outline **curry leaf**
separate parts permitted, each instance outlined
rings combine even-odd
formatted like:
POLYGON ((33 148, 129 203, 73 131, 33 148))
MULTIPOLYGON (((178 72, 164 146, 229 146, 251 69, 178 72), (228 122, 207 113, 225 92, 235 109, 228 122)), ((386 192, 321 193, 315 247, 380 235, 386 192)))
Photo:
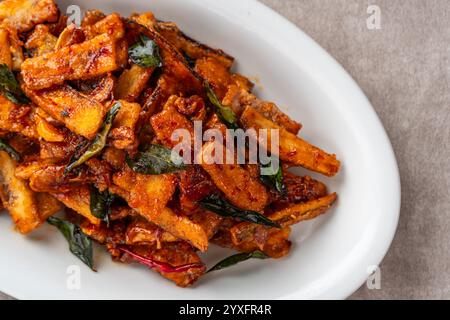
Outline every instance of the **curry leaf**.
POLYGON ((98 218, 105 222, 109 223, 109 216, 111 212, 111 206, 114 201, 116 197, 115 195, 110 193, 107 189, 101 192, 95 187, 91 187, 90 196, 90 210, 93 215, 98 218))
POLYGON ((27 104, 31 102, 22 91, 14 75, 11 71, 6 64, 0 64, 0 90, 4 95, 8 99, 14 103, 19 104, 27 104))
POLYGON ((130 47, 128 51, 131 61, 136 64, 142 67, 150 67, 154 68, 162 66, 162 60, 159 52, 159 48, 155 42, 144 35, 141 35, 136 43, 130 47))
POLYGON ((12 147, 7 143, 4 141, 0 139, 0 150, 4 151, 9 154, 11 158, 17 161, 20 161, 21 159, 21 155, 12 147))
MULTIPOLYGON (((263 183, 272 188, 273 188, 282 194, 286 193, 286 187, 283 180, 283 173, 282 169, 281 164, 278 166, 278 170, 274 173, 269 175, 265 174, 262 174, 262 170, 260 170, 260 179, 263 183)), ((269 164, 259 166, 261 169, 264 168, 268 169, 272 167, 272 162, 267 163, 269 164)))
POLYGON ((138 152, 137 156, 132 159, 127 156, 126 161, 127 165, 135 172, 138 173, 151 175, 155 175, 174 172, 179 171, 184 169, 185 167, 180 156, 176 154, 172 154, 172 150, 160 145, 149 145, 144 151, 138 152))
POLYGON ((205 86, 206 91, 208 99, 215 108, 215 112, 223 123, 229 128, 231 129, 235 129, 239 128, 237 121, 238 120, 237 116, 231 108, 222 104, 208 83, 206 83, 205 86))
POLYGON ((223 269, 234 265, 240 262, 245 261, 252 258, 261 259, 266 259, 270 257, 266 255, 266 254, 262 252, 257 250, 257 251, 243 253, 239 253, 226 258, 219 262, 206 272, 208 272, 215 271, 223 269))
POLYGON ((79 166, 91 158, 97 155, 102 151, 106 144, 106 140, 110 130, 112 126, 113 121, 119 110, 121 106, 120 102, 116 102, 113 106, 108 112, 105 118, 103 126, 97 134, 95 138, 84 153, 78 158, 73 157, 65 169, 64 173, 67 174, 75 168, 79 166))
POLYGON ((216 194, 212 194, 197 202, 200 206, 219 215, 226 217, 231 217, 238 218, 242 220, 259 224, 272 227, 280 228, 280 225, 261 214, 255 211, 247 210, 243 210, 236 207, 226 201, 216 194))
POLYGON ((64 235, 69 244, 69 248, 71 252, 90 268, 94 271, 96 271, 94 268, 93 257, 93 253, 92 240, 85 234, 81 231, 80 227, 68 221, 62 220, 58 218, 54 217, 49 217, 47 220, 48 223, 58 228, 60 232, 64 235))

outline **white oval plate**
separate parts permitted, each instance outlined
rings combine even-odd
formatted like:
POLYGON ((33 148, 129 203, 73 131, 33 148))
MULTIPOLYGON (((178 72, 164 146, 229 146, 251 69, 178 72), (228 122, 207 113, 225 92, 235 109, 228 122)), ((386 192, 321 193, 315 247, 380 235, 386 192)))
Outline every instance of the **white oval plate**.
MULTIPOLYGON (((96 8, 109 12, 115 11, 127 16, 132 12, 153 11, 159 19, 175 21, 189 35, 202 42, 225 50, 237 59, 237 70, 257 80, 257 95, 275 102, 286 112, 304 125, 301 136, 331 153, 336 153, 343 164, 341 172, 334 178, 317 177, 329 185, 329 190, 339 192, 339 201, 329 213, 313 221, 296 226, 292 235, 293 247, 290 255, 279 260, 250 261, 222 271, 206 275, 191 288, 182 289, 142 266, 113 263, 100 247, 96 251, 97 273, 92 272, 69 253, 66 242, 58 232, 47 225, 26 238, 15 232, 7 214, 0 216, 0 290, 18 298, 105 299, 303 299, 346 298, 366 280, 368 267, 379 264, 387 251, 395 233, 400 209, 400 186, 397 164, 388 138, 376 114, 364 94, 342 67, 312 40, 284 18, 256 1, 250 0, 199 0, 107 1, 68 0, 58 1, 63 12, 71 4, 78 3, 83 10, 96 8), (80 266, 81 286, 79 290, 70 285, 73 281, 69 274, 71 264, 80 266)), ((229 252, 213 248, 205 261, 212 264, 229 252)))

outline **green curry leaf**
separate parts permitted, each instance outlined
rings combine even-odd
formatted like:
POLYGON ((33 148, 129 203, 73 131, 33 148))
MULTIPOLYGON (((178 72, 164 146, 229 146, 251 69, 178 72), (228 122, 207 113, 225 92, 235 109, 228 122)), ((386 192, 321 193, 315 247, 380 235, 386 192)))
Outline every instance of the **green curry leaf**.
POLYGON ((185 169, 185 165, 183 164, 182 159, 179 155, 172 155, 172 151, 164 146, 158 145, 150 145, 143 151, 139 151, 136 157, 132 159, 127 156, 126 161, 127 164, 134 172, 144 174, 152 175, 156 175, 175 172, 185 169), (176 161, 172 161, 174 156, 176 161))
POLYGON ((255 211, 247 210, 243 210, 234 206, 223 199, 219 195, 215 194, 212 194, 197 202, 198 204, 204 208, 217 214, 226 217, 232 217, 237 218, 242 220, 259 224, 267 226, 272 227, 280 228, 280 225, 261 214, 255 211))
POLYGON ((6 64, 0 64, 0 90, 4 95, 8 99, 14 103, 19 104, 27 104, 31 102, 22 91, 14 75, 11 71, 6 64))
POLYGON ((155 42, 144 35, 140 35, 138 41, 128 49, 129 56, 132 62, 142 67, 152 68, 161 67, 162 65, 162 59, 159 52, 159 48, 155 42))
POLYGON ((228 257, 219 262, 207 271, 208 273, 214 271, 220 270, 234 265, 240 262, 245 261, 252 258, 261 259, 265 259, 269 258, 266 254, 262 252, 257 250, 257 251, 241 253, 236 254, 228 257))
POLYGON ((97 271, 94 269, 93 256, 93 251, 92 240, 85 234, 81 231, 80 227, 68 221, 62 220, 58 218, 54 217, 49 217, 47 220, 48 223, 58 228, 59 230, 64 236, 68 242, 70 251, 84 263, 90 268, 94 271, 97 271))
POLYGON ((206 82, 205 87, 208 99, 215 109, 215 112, 219 118, 228 128, 233 129, 238 129, 239 127, 237 121, 238 121, 238 117, 230 107, 225 106, 221 103, 209 84, 206 82))
POLYGON ((12 147, 7 143, 1 139, 0 140, 0 150, 4 151, 9 154, 9 156, 13 159, 17 161, 20 161, 21 159, 21 155, 12 147))

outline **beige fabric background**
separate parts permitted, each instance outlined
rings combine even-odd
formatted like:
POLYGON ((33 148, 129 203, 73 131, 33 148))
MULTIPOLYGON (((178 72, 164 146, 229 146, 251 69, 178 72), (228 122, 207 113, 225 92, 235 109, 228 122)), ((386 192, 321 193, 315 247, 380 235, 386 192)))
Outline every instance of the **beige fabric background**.
POLYGON ((364 299, 450 298, 450 194, 450 66, 449 62, 450 46, 450 0, 261 0, 266 4, 285 16, 313 38, 342 64, 360 85, 370 100, 381 119, 391 139, 398 160, 402 182, 402 208, 398 230, 391 248, 381 265, 381 290, 370 290, 363 286, 350 298, 364 299), (381 10, 381 30, 368 30, 366 26, 367 8, 371 4, 377 4, 381 10))

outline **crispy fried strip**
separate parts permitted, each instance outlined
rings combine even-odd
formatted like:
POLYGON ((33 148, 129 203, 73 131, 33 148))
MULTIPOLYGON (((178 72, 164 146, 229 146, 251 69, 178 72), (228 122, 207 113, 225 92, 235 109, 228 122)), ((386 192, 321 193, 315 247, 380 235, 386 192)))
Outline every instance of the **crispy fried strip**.
POLYGON ((90 208, 90 191, 88 186, 83 186, 69 192, 61 193, 51 193, 51 195, 61 202, 66 206, 72 209, 89 220, 90 223, 98 226, 101 222, 101 220, 92 215, 90 208))
POLYGON ((167 231, 176 237, 187 241, 202 251, 206 251, 208 247, 208 237, 201 226, 191 221, 185 216, 178 215, 169 208, 164 207, 168 200, 172 195, 175 189, 174 175, 169 174, 152 176, 147 175, 135 174, 137 177, 129 176, 131 175, 123 172, 113 176, 113 181, 118 187, 114 186, 110 187, 111 192, 117 194, 126 200, 130 207, 136 210, 143 217, 167 231))
POLYGON ((127 193, 124 198, 132 208, 137 209, 139 208, 140 213, 150 221, 153 221, 161 212, 166 206, 176 189, 176 176, 173 174, 151 175, 137 174, 127 167, 125 167, 123 171, 119 171, 113 175, 113 183, 123 190, 127 193))
POLYGON ((162 242, 170 242, 181 241, 168 232, 164 230, 144 219, 140 217, 135 217, 132 221, 127 227, 126 234, 126 243, 130 245, 145 244, 156 244, 160 247, 162 242))
POLYGON ((296 135, 301 128, 301 125, 282 112, 274 103, 260 100, 254 95, 236 85, 229 86, 226 94, 222 102, 223 105, 230 106, 237 115, 241 115, 246 106, 250 106, 254 108, 265 117, 271 120, 288 131, 296 135))
POLYGON ((99 35, 103 34, 107 34, 117 39, 123 38, 125 34, 125 27, 119 14, 113 13, 91 25, 85 26, 83 28, 87 39, 91 39, 99 35))
POLYGON ((319 215, 325 213, 336 200, 337 198, 337 193, 332 193, 332 194, 313 200, 303 203, 295 204, 285 209, 273 213, 268 217, 272 220, 277 222, 283 226, 289 226, 293 224, 297 223, 301 221, 313 219, 319 215))
POLYGON ((207 164, 213 162, 210 160, 211 155, 214 154, 215 142, 209 142, 203 145, 202 151, 198 156, 203 158, 198 160, 200 161, 202 167, 210 176, 215 185, 221 190, 229 201, 235 205, 243 209, 258 211, 262 211, 267 204, 268 200, 268 194, 266 189, 260 182, 250 176, 248 172, 237 164, 207 164))
MULTIPOLYGON (((158 141, 165 146, 170 148, 173 147, 182 141, 173 141, 171 137, 174 131, 178 129, 182 129, 187 130, 192 138, 194 133, 194 127, 191 121, 177 111, 174 107, 170 107, 177 98, 177 96, 171 96, 165 106, 163 111, 152 116, 150 122, 155 133, 158 141)), ((190 141, 183 141, 188 147, 193 143, 193 139, 191 138, 190 141)))
POLYGON ((3 205, 9 212, 19 232, 25 234, 30 232, 36 228, 41 222, 39 215, 38 207, 36 202, 35 195, 29 187, 27 182, 16 177, 15 174, 16 162, 10 158, 6 152, 0 151, 0 197, 3 203, 3 205))
POLYGON ((79 92, 67 85, 38 91, 35 91, 26 86, 23 86, 25 92, 30 99, 54 118, 65 124, 68 129, 89 139, 93 138, 101 125, 106 111, 104 107, 97 101, 79 92))
POLYGON ((313 171, 321 173, 327 176, 333 176, 339 171, 340 164, 335 155, 328 154, 322 150, 312 145, 284 129, 263 116, 252 107, 247 106, 241 116, 240 121, 242 125, 245 129, 253 128, 257 130, 264 129, 274 129, 279 130, 279 150, 270 150, 271 140, 271 130, 268 130, 267 137, 267 141, 259 141, 262 146, 269 149, 273 154, 278 154, 281 160, 292 163, 313 171))
POLYGON ((222 65, 228 69, 233 65, 234 58, 227 54, 223 51, 219 49, 214 49, 198 42, 184 34, 177 26, 174 22, 156 22, 156 28, 159 33, 172 44, 181 52, 186 53, 189 57, 194 59, 198 59, 206 57, 212 57, 219 61, 222 65))
POLYGON ((118 68, 116 61, 116 47, 115 38, 107 34, 102 34, 92 39, 79 44, 75 44, 44 55, 26 60, 22 65, 22 69, 21 73, 26 86, 33 90, 48 88, 54 85, 62 84, 66 80, 84 80, 97 77, 108 72, 112 72, 118 68))
POLYGON ((121 99, 126 100, 132 102, 136 101, 139 96, 145 88, 153 72, 154 68, 144 68, 137 65, 133 64, 130 69, 125 70, 120 76, 116 87, 114 91, 114 95, 116 99, 121 99))
POLYGON ((112 129, 110 135, 112 139, 112 143, 115 148, 120 149, 125 149, 132 146, 137 142, 136 139, 135 129, 139 116, 141 108, 139 104, 135 103, 128 102, 123 100, 119 100, 121 107, 117 115, 114 120, 112 129))

